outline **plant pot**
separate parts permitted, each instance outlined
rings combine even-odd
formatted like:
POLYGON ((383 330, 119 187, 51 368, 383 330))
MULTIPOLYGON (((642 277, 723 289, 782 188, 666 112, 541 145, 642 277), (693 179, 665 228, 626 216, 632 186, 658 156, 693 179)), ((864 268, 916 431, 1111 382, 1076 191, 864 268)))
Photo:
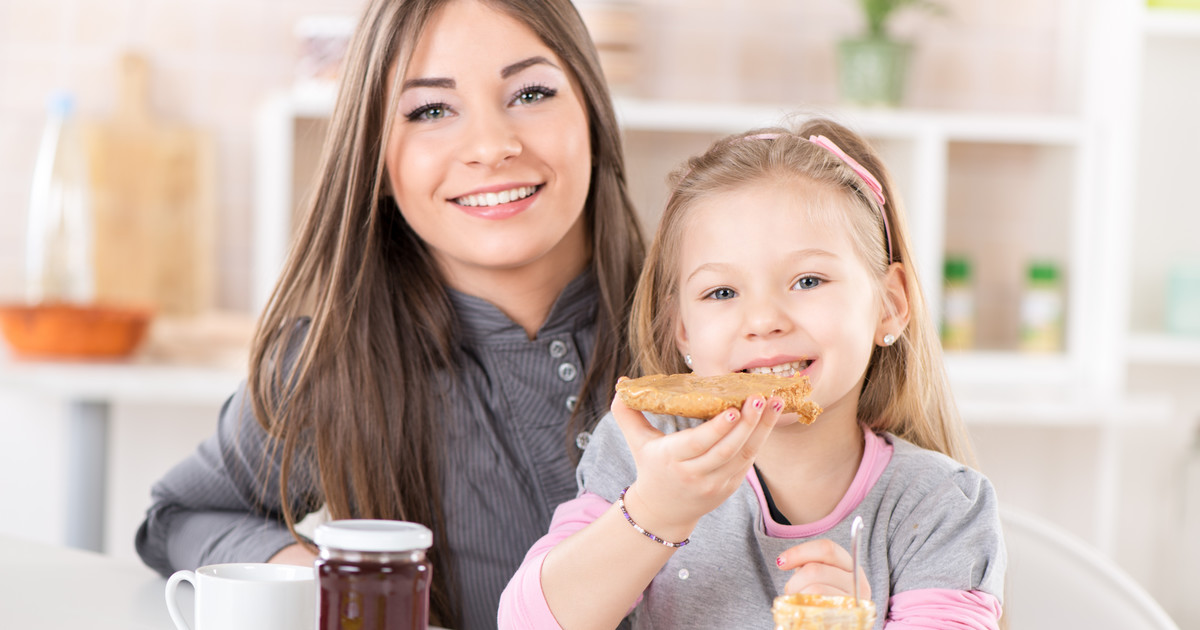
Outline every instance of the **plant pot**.
POLYGON ((840 41, 838 47, 839 83, 843 101, 856 105, 874 107, 897 107, 902 103, 912 45, 908 43, 880 38, 857 38, 840 41))

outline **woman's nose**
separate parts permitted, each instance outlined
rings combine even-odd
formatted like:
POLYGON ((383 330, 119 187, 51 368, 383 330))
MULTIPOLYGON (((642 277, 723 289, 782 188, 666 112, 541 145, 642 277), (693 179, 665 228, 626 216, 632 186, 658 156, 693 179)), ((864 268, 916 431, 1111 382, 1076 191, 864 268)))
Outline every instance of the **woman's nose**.
POLYGON ((522 146, 515 128, 502 113, 482 112, 475 115, 467 130, 467 136, 464 142, 464 161, 469 164, 477 164, 491 168, 498 167, 507 160, 520 154, 522 146))

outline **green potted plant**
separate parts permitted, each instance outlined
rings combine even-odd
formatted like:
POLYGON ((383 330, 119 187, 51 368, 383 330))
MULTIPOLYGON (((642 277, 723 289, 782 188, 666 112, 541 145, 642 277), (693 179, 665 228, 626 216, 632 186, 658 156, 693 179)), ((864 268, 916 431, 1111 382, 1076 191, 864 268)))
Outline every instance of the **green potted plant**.
POLYGON ((911 43, 895 39, 888 32, 889 21, 897 11, 909 7, 919 7, 933 11, 940 11, 940 6, 926 0, 858 0, 866 20, 866 31, 864 35, 843 39, 838 45, 839 84, 843 100, 856 105, 894 107, 902 102, 912 47, 911 43))

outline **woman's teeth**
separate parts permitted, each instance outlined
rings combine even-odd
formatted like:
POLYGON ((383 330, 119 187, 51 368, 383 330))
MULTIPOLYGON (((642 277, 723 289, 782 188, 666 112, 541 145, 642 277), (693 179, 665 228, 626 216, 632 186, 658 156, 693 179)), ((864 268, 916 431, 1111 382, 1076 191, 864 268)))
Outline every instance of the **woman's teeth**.
POLYGON ((746 369, 744 372, 754 374, 770 374, 782 376, 790 376, 802 371, 811 364, 811 360, 801 360, 768 367, 762 367, 746 369))
POLYGON ((458 204, 469 207, 488 207, 511 202, 528 197, 538 190, 538 186, 525 186, 503 191, 468 195, 453 200, 458 204))

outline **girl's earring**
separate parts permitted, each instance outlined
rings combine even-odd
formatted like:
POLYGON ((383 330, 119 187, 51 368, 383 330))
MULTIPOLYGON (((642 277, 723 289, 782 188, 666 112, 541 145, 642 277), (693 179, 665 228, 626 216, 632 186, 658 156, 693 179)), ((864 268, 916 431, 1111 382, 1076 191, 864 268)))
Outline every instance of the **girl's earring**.
POLYGON ((693 366, 693 361, 690 355, 691 354, 685 354, 684 358, 685 364, 690 368, 694 367, 693 366))
POLYGON ((890 333, 886 334, 882 341, 884 346, 891 346, 896 341, 896 337, 890 333))

